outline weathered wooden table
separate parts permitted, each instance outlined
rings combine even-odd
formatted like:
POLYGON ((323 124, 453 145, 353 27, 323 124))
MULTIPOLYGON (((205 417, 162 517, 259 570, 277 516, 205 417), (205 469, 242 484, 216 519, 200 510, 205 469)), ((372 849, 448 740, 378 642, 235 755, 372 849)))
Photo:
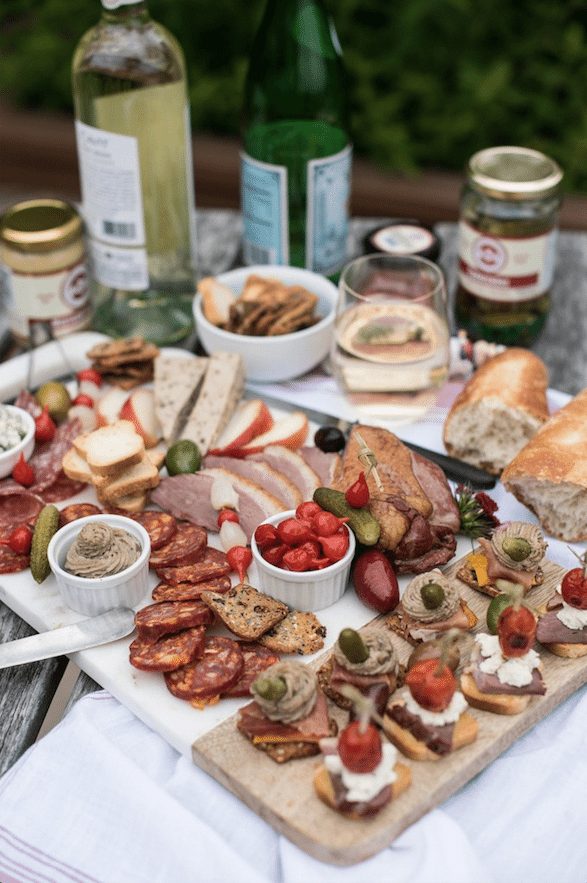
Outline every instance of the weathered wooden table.
MULTIPOLYGON (((550 386, 574 395, 587 384, 587 233, 563 232, 560 237, 559 260, 553 292, 553 305, 545 331, 534 348, 550 369, 550 386)), ((66 667, 67 659, 61 658, 0 671, 0 774, 9 768, 34 741, 66 667)), ((198 220, 199 271, 201 275, 219 273, 231 266, 237 260, 241 226, 239 215, 235 211, 201 211, 198 220)), ((32 629, 6 607, 0 604, 0 642, 21 638, 33 633, 32 629)), ((449 290, 454 289, 456 232, 455 225, 443 224, 437 227, 444 243, 442 261, 448 277, 449 290)), ((360 244, 366 232, 372 227, 383 222, 379 219, 355 219, 352 224, 354 251, 360 253, 360 244)), ((98 688, 97 684, 82 673, 75 684, 68 707, 84 694, 98 688)))

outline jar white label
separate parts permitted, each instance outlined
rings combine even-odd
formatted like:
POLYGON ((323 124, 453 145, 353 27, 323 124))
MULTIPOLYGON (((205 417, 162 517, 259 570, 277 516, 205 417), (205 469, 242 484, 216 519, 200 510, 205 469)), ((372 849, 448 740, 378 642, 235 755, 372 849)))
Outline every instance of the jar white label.
POLYGON ((394 224, 394 225, 380 229, 371 237, 373 244, 382 251, 396 255, 410 255, 424 251, 434 245, 434 239, 431 233, 424 228, 406 224, 394 224))
POLYGON ((86 326, 89 315, 87 268, 84 262, 79 262, 61 271, 47 274, 25 274, 6 268, 5 287, 6 305, 12 332, 20 338, 29 338, 29 323, 50 321, 55 333, 70 333, 86 326))
POLYGON ((519 302, 539 297, 551 287, 554 273, 557 237, 557 230, 552 230, 542 235, 517 237, 496 237, 480 231, 465 221, 459 223, 459 281, 469 291, 476 296, 494 301, 507 302, 519 302))

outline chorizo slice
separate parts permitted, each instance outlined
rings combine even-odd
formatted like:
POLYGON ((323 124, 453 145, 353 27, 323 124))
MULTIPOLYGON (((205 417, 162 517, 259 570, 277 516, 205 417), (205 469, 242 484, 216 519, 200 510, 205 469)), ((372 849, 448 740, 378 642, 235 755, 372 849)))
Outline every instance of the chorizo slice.
POLYGON ((59 516, 59 523, 60 527, 79 519, 93 515, 103 514, 101 508, 91 503, 80 503, 78 504, 71 504, 60 511, 59 516))
POLYGON ((250 688, 255 679, 263 672, 274 664, 280 661, 280 656, 276 653, 261 645, 255 642, 238 642, 244 658, 244 668, 241 676, 237 683, 222 695, 234 698, 239 697, 250 697, 250 688))
POLYGON ((224 552, 208 547, 200 560, 193 564, 187 564, 182 566, 166 567, 156 567, 156 573, 162 581, 170 585, 177 585, 181 583, 188 583, 195 584, 219 577, 227 575, 232 571, 224 552))
POLYGON ((177 524, 176 532, 168 542, 150 555, 150 566, 155 569, 163 567, 177 567, 196 563, 203 557, 207 542, 207 534, 204 528, 187 523, 177 524))
POLYGON ((159 583, 154 589, 152 593, 153 600, 158 602, 167 601, 182 601, 199 599, 203 591, 214 591, 223 594, 231 589, 231 579, 227 576, 223 576, 197 584, 187 583, 181 583, 177 585, 170 585, 163 582, 159 583))
POLYGON ((220 695, 230 689, 240 678, 244 669, 244 656, 238 643, 228 638, 215 636, 207 638, 202 656, 195 661, 174 671, 164 674, 167 687, 174 696, 192 702, 196 706, 216 700, 220 695))
POLYGON ((196 600, 194 601, 184 601, 166 602, 151 604, 137 612, 135 616, 135 623, 139 638, 144 641, 152 643, 164 635, 175 634, 186 629, 201 626, 205 627, 211 624, 214 618, 213 614, 203 602, 196 600))
POLYGON ((161 638, 154 642, 146 642, 140 638, 135 639, 130 645, 129 652, 129 661, 135 668, 145 671, 162 672, 175 670, 193 661, 201 655, 204 649, 205 641, 205 630, 202 626, 185 630, 176 634, 161 638))
POLYGON ((168 544, 176 534, 178 526, 175 517, 167 513, 150 510, 146 510, 140 513, 136 513, 128 516, 143 526, 149 535, 151 543, 151 551, 159 550, 168 544))

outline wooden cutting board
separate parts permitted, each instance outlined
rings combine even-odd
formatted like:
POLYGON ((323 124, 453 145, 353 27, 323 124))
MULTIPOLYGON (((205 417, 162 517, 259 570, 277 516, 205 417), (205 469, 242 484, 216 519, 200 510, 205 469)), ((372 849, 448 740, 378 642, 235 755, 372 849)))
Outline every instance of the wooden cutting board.
MULTIPOLYGON (((501 716, 470 708, 479 725, 479 734, 475 743, 435 762, 413 762, 400 758, 411 767, 413 784, 397 801, 390 804, 377 816, 369 820, 351 821, 322 804, 315 794, 312 783, 314 770, 320 763, 319 757, 293 761, 280 766, 252 746, 236 729, 236 716, 229 718, 192 744, 193 761, 214 777, 281 833, 303 850, 321 861, 339 865, 351 865, 367 859, 389 845, 400 833, 430 810, 439 805, 481 771, 514 742, 587 681, 587 656, 576 660, 559 658, 542 649, 541 654, 547 691, 545 696, 533 697, 526 711, 516 716, 501 716)), ((565 570, 557 565, 546 563, 544 584, 531 592, 529 600, 537 607, 551 597, 565 570)), ((475 631, 487 631, 485 617, 490 598, 460 583, 462 587, 461 595, 480 619, 475 631)), ((406 663, 413 647, 394 634, 400 662, 406 663)), ((333 717, 344 727, 348 716, 329 702, 333 717)), ((369 627, 385 628, 385 616, 375 618, 369 627)), ((462 563, 457 561, 445 571, 448 576, 454 575, 462 563)), ((472 638, 462 656, 466 659, 473 643, 472 638)), ((319 668, 320 659, 311 664, 319 668)))

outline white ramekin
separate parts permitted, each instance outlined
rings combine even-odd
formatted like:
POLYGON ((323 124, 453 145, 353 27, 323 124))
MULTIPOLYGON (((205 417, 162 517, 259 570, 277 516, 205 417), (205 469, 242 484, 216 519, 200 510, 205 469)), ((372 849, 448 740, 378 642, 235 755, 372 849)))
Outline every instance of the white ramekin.
POLYGON ((32 416, 25 410, 15 406, 9 405, 3 405, 8 411, 18 416, 21 420, 26 430, 26 433, 22 440, 15 446, 7 451, 0 453, 0 478, 10 475, 20 457, 21 452, 24 456, 24 459, 28 461, 33 452, 35 443, 35 422, 32 416))
MULTIPOLYGON (((262 556, 253 536, 251 540, 251 547, 253 558, 257 566, 261 591, 270 596, 300 611, 314 611, 323 609, 332 605, 342 597, 348 584, 351 565, 355 550, 355 538, 353 532, 345 525, 349 535, 349 547, 344 557, 323 570, 296 572, 284 570, 269 563, 262 556)), ((295 509, 268 518, 262 523, 275 525, 286 519, 295 516, 295 509)))
POLYGON ((147 531, 138 523, 129 518, 112 514, 88 516, 69 523, 56 532, 49 543, 48 558, 51 569, 56 578, 62 598, 68 606, 81 613, 90 616, 98 615, 114 608, 121 607, 136 608, 149 591, 149 570, 150 540, 147 531), (69 548, 78 534, 86 523, 102 521, 112 527, 126 530, 138 540, 141 546, 141 553, 136 562, 120 573, 101 578, 88 578, 78 577, 64 570, 63 566, 69 548))

